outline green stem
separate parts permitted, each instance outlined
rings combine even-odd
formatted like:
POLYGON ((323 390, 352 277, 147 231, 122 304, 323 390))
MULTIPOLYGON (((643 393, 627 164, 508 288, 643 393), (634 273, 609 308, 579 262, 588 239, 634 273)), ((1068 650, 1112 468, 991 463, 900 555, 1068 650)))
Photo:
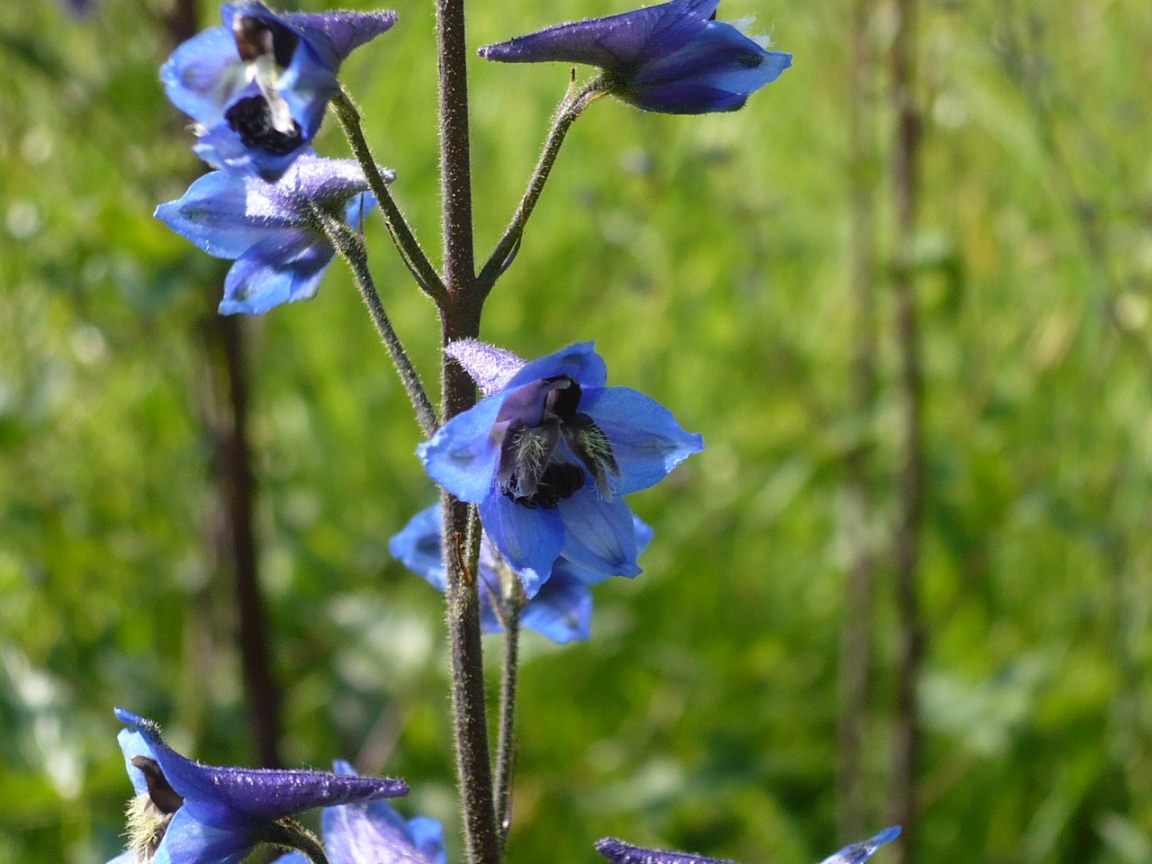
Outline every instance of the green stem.
POLYGON ((368 264, 366 250, 361 238, 344 223, 313 203, 312 215, 337 250, 349 265, 361 294, 379 334, 391 357, 415 411, 420 428, 427 437, 432 437, 439 427, 438 418, 417 371, 412 363, 387 314, 374 284, 368 264))
POLYGON ((315 835, 293 820, 287 818, 274 823, 262 832, 260 838, 263 842, 282 848, 301 852, 314 864, 329 864, 328 859, 321 843, 315 835))
POLYGON ((362 129, 359 112, 351 98, 342 90, 334 98, 331 103, 348 140, 354 155, 361 165, 378 202, 388 230, 405 264, 422 290, 439 304, 447 293, 442 280, 411 229, 387 188, 387 184, 372 155, 362 129))
POLYGON ((603 77, 597 77, 574 92, 569 92, 558 106, 551 129, 538 162, 517 210, 500 240, 484 265, 477 279, 479 289, 485 296, 509 266, 519 247, 525 226, 535 207, 546 183, 568 131, 586 107, 608 91, 609 84, 603 77))

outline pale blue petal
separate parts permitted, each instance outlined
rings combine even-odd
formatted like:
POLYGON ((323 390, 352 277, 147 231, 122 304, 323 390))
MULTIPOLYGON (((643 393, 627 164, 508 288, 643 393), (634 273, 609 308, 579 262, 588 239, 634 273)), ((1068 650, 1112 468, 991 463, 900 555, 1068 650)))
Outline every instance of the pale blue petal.
POLYGON ((500 449, 493 436, 493 428, 503 402, 503 396, 494 396, 482 400, 471 409, 449 420, 429 441, 418 446, 418 454, 431 478, 461 500, 470 503, 480 503, 490 494, 499 461, 500 449))
POLYGON ((443 827, 439 821, 428 817, 417 816, 408 821, 408 831, 415 847, 422 852, 431 864, 446 864, 446 854, 443 827))
POLYGON ((524 585, 526 595, 530 598, 536 594, 540 586, 550 574, 564 544, 565 528, 558 508, 550 509, 541 508, 531 509, 515 504, 504 495, 492 493, 480 505, 480 515, 483 527, 492 542, 507 563, 520 577, 524 585))
POLYGON ((254 216, 248 211, 249 187, 255 181, 223 171, 214 171, 197 179, 180 199, 160 205, 154 214, 173 230, 209 254, 221 258, 238 258, 270 234, 305 223, 290 213, 273 211, 254 216))
POLYGON ((557 508, 563 520, 564 532, 563 556, 576 565, 607 574, 633 577, 642 572, 636 562, 637 551, 635 530, 631 511, 621 497, 606 502, 591 486, 586 486, 571 497, 560 501, 557 508))
POLYGON ((700 435, 683 431, 669 410, 651 398, 629 388, 613 387, 583 392, 580 409, 591 417, 610 441, 620 474, 611 484, 618 494, 628 494, 650 487, 659 481, 686 457, 703 449, 703 440, 700 435))
POLYGON ((125 728, 118 733, 118 741, 125 759, 126 768, 137 796, 148 792, 147 782, 143 772, 132 764, 132 759, 137 756, 141 756, 151 759, 155 759, 152 749, 142 735, 134 729, 125 728))
POLYGON ((389 541, 389 553, 417 575, 425 579, 440 591, 445 591, 446 575, 441 552, 441 535, 442 523, 439 505, 435 505, 415 515, 404 528, 389 541))
POLYGON ((231 33, 221 26, 203 32, 181 44, 161 68, 160 77, 170 101, 180 110, 204 126, 211 126, 221 120, 237 89, 244 85, 244 70, 231 33))
POLYGON ((895 839, 901 832, 900 826, 890 826, 867 840, 847 846, 828 858, 824 859, 820 864, 861 864, 869 859, 879 847, 895 839))

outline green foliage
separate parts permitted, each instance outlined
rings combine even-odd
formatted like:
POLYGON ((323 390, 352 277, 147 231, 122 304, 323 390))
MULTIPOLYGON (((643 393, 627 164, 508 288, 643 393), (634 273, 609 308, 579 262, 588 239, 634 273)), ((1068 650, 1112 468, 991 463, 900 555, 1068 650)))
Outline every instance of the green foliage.
MULTIPOLYGON (((835 848, 835 736, 842 595, 850 536, 844 510, 848 455, 864 447, 881 542, 894 522, 897 430, 892 311, 881 266, 878 405, 864 417, 848 406, 853 320, 847 254, 849 5, 725 0, 724 18, 755 14, 796 66, 734 116, 653 117, 604 99, 574 126, 515 264, 491 298, 484 335, 529 358, 594 337, 612 378, 665 402, 709 447, 633 505, 657 530, 640 578, 599 586, 592 642, 562 649, 526 635, 510 861, 593 861, 592 840, 607 835, 751 862, 812 863, 835 848)), ((1152 856, 1152 644, 1150 640, 1152 181, 1147 152, 1152 15, 1145 0, 1047 3, 924 3, 920 45, 925 135, 918 287, 923 324, 929 493, 922 586, 929 640, 922 709, 927 729, 919 861, 1019 864, 1139 864, 1152 856)), ((158 3, 104 0, 82 21, 45 1, 0 5, 0 663, 0 861, 100 864, 118 852, 127 784, 115 743, 115 703, 164 721, 174 742, 207 761, 251 764, 229 587, 215 564, 204 321, 217 302, 224 269, 150 218, 155 203, 177 197, 195 172, 187 133, 161 95, 155 71, 167 52, 158 3)), ((249 322, 262 575, 272 614, 276 670, 286 688, 286 758, 313 766, 360 753, 362 767, 408 778, 416 809, 455 825, 440 597, 387 556, 387 539, 434 495, 413 455, 420 433, 347 273, 333 266, 317 298, 249 322)), ((348 61, 343 78, 362 106, 377 156, 400 172, 394 191, 427 247, 437 249, 434 46, 429 4, 403 1, 398 28, 348 61)), ((474 61, 472 114, 478 246, 484 254, 512 212, 569 75, 564 66, 508 67, 474 61)), ((381 294, 418 365, 434 384, 437 329, 433 308, 414 288, 378 222, 367 233, 381 294)), ((877 828, 883 823, 894 651, 888 557, 881 557, 867 761, 877 828)), ((469 40, 474 47, 561 20, 622 10, 604 1, 472 3, 469 40)), ((884 68, 874 68, 877 154, 889 145, 884 68)), ((886 5, 875 8, 867 39, 882 60, 893 28, 886 5)), ((882 154, 866 167, 880 193, 880 262, 889 251, 882 154)), ((318 149, 344 153, 330 121, 318 149)))

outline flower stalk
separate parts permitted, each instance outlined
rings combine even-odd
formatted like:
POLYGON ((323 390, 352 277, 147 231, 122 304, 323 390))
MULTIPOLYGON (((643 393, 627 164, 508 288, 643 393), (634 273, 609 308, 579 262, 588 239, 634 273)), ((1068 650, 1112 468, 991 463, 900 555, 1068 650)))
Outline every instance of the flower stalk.
POLYGON ((375 286, 367 260, 366 250, 361 237, 345 224, 313 204, 311 208, 312 216, 341 256, 347 261, 377 330, 391 357, 415 411, 420 428, 425 435, 433 435, 439 427, 439 420, 418 373, 411 361, 388 316, 375 286))
POLYGON ((515 706, 518 665, 518 650, 521 614, 527 602, 522 580, 501 560, 499 565, 501 602, 494 605, 504 631, 502 660, 500 706, 496 777, 494 783, 495 814, 499 823, 501 852, 505 849, 511 822, 511 794, 515 757, 515 706))
POLYGON ((480 292, 486 295, 511 264, 519 248, 525 226, 541 195, 568 131, 580 115, 593 101, 609 92, 610 85, 602 74, 574 91, 570 89, 558 107, 541 155, 516 212, 495 248, 482 268, 477 280, 480 292))
POLYGON ((362 129, 359 111, 345 91, 341 90, 333 99, 331 104, 355 157, 362 166, 371 189, 380 206, 387 229, 406 266, 421 289, 437 303, 442 301, 446 292, 443 281, 423 249, 389 191, 384 177, 372 155, 362 129))

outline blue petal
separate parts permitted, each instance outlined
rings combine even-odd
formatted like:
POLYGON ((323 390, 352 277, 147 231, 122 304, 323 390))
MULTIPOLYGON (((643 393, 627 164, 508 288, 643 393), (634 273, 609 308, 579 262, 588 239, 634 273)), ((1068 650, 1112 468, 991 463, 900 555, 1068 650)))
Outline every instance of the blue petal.
POLYGON ((563 556, 576 565, 607 574, 634 577, 642 571, 636 563, 637 549, 633 517, 629 508, 621 497, 607 502, 592 488, 586 486, 571 497, 560 501, 557 508, 563 520, 564 532, 563 556))
POLYGON ((526 365, 524 360, 509 351, 474 340, 458 340, 448 345, 444 352, 454 359, 465 369, 484 395, 489 396, 507 387, 509 381, 526 365))
POLYGON ((824 859, 820 864, 861 864, 869 858, 881 846, 895 839, 901 832, 900 826, 890 826, 867 840, 847 846, 828 858, 824 859))
POLYGON ((157 206, 155 216, 208 254, 223 258, 238 258, 271 233, 294 227, 293 214, 266 213, 256 220, 248 212, 248 187, 252 181, 238 175, 217 171, 203 176, 196 180, 180 199, 157 206))
POLYGON ((613 387, 584 391, 579 408, 591 416, 610 441, 620 474, 613 484, 614 490, 620 494, 629 494, 652 486, 688 456, 704 449, 701 435, 685 432, 676 421, 670 411, 651 398, 629 388, 613 387))
MULTIPOLYGON (((562 556, 557 562, 553 571, 553 578, 558 575, 578 580, 585 585, 595 585, 612 578, 615 574, 607 573, 578 565, 562 556)), ((650 543, 654 533, 652 528, 633 514, 633 525, 635 529, 637 557, 642 554, 650 543)))
POLYGON ((537 380, 566 376, 574 380, 584 388, 604 387, 607 379, 607 371, 603 360, 594 350, 594 342, 584 342, 571 345, 554 353, 527 363, 508 381, 505 390, 511 390, 537 380))
MULTIPOLYGON (((131 850, 122 853, 115 858, 106 863, 108 864, 138 864, 139 860, 136 852, 131 850)), ((308 864, 308 862, 300 862, 300 864, 308 864)))
POLYGON ((694 115, 735 111, 743 107, 749 94, 729 92, 713 86, 690 83, 675 82, 667 84, 639 87, 618 92, 617 97, 646 111, 686 115, 694 115))
MULTIPOLYGON (((306 219, 309 201, 324 204, 346 201, 356 194, 367 190, 369 185, 361 167, 355 160, 322 158, 309 149, 302 152, 276 184, 253 183, 253 192, 265 199, 264 205, 274 213, 288 212, 303 223, 306 219)), ((386 182, 394 178, 393 172, 384 171, 386 182)))
POLYGON ((493 427, 503 403, 503 397, 499 395, 483 399, 471 409, 452 418, 427 442, 420 445, 417 452, 431 478, 461 500, 470 503, 480 503, 489 495, 499 462, 500 449, 493 436, 493 427))
POLYGON ((389 553, 414 573, 428 581, 441 592, 446 588, 446 575, 441 552, 441 535, 442 525, 440 506, 435 505, 416 514, 403 529, 389 541, 389 553))
POLYGON ((587 640, 590 636, 590 625, 593 607, 592 592, 584 583, 561 570, 565 559, 560 558, 550 577, 523 611, 521 622, 522 626, 540 633, 558 644, 565 644, 572 641, 587 640))
POLYGON ((303 231, 285 231, 268 238, 254 246, 233 265, 226 278, 224 296, 219 308, 220 314, 261 314, 282 303, 308 299, 314 296, 324 271, 334 255, 334 250, 326 241, 303 231))
POLYGON ((221 829, 199 822, 185 806, 178 809, 170 822, 151 864, 236 864, 243 860, 252 849, 256 842, 253 831, 221 829))
MULTIPOLYGON (((311 860, 301 852, 293 851, 282 855, 273 860, 273 864, 312 864, 311 860)), ((133 860, 132 864, 136 864, 133 860)))
POLYGON ((480 505, 480 516, 484 530, 509 566, 520 576, 528 598, 533 597, 550 574, 564 544, 565 527, 559 509, 531 509, 515 504, 504 495, 492 493, 480 505))
POLYGON ((220 121, 235 92, 244 85, 244 70, 231 33, 222 26, 205 31, 180 45, 161 69, 160 77, 170 101, 180 110, 204 126, 211 126, 220 121))
POLYGON ((676 50, 704 25, 719 4, 719 0, 674 0, 672 2, 606 17, 558 25, 496 45, 486 46, 479 50, 480 55, 490 60, 505 62, 541 62, 556 61, 587 64, 618 72, 626 71, 651 59, 676 50))
POLYGON ((254 174, 269 183, 275 183, 301 154, 308 148, 310 139, 302 136, 299 146, 282 153, 271 153, 259 147, 248 147, 226 122, 220 121, 209 127, 207 131, 199 137, 193 149, 198 156, 213 167, 242 174, 254 174))

